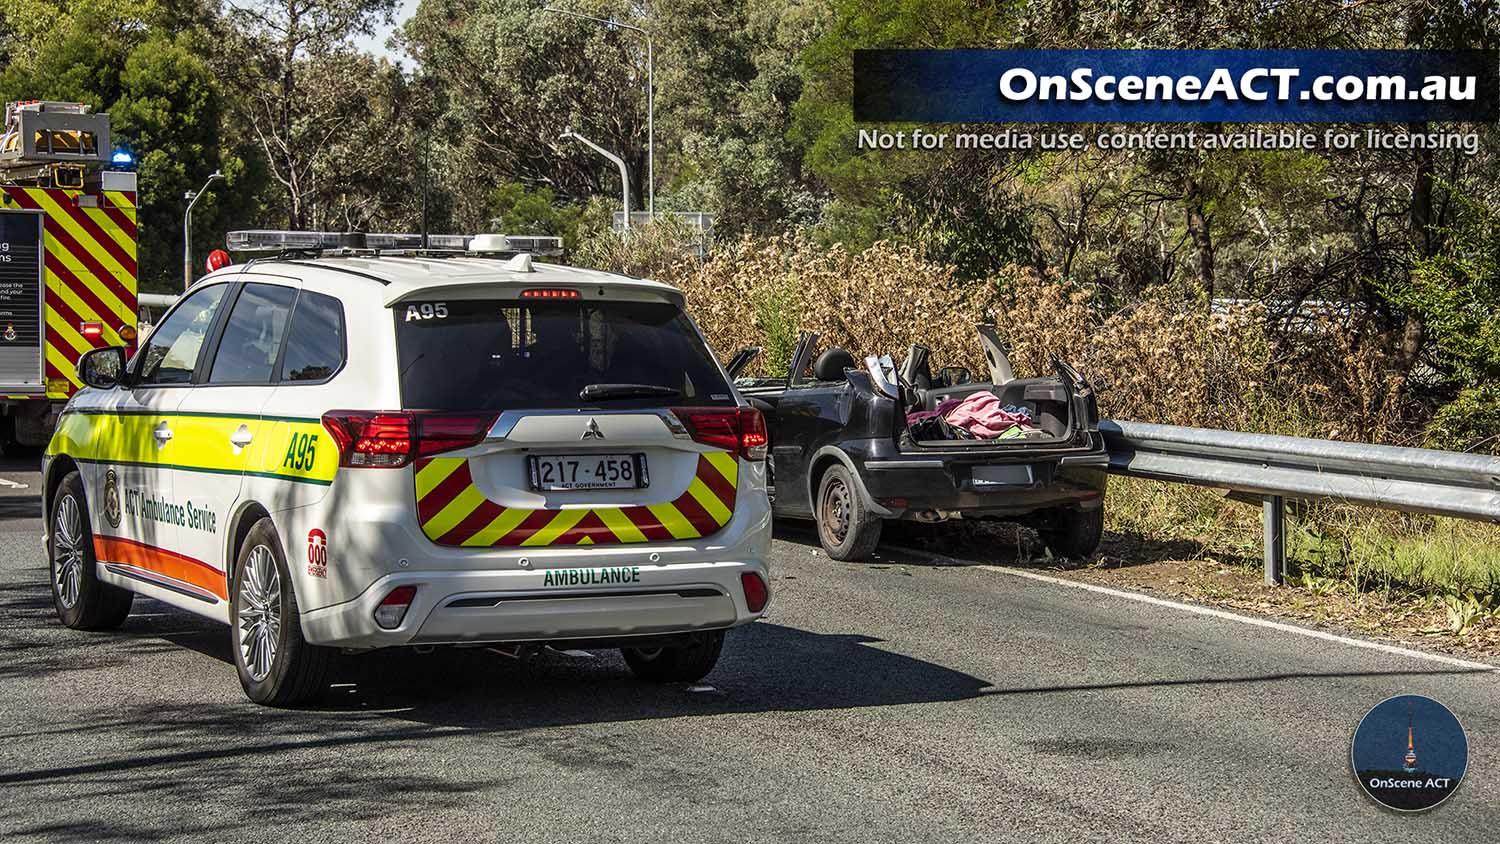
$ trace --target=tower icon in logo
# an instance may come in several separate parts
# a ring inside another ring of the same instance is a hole
[[[1408,709],[1408,724],[1407,751],[1404,757],[1403,764],[1403,770],[1408,773],[1416,772],[1418,760],[1414,750],[1414,729],[1412,717],[1412,706],[1409,702]]]
[[[12,342],[16,340],[18,336],[17,332],[13,324],[7,324],[2,335],[6,341]]]

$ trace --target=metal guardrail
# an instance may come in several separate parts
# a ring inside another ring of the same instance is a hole
[[[1259,498],[1263,508],[1265,576],[1267,584],[1281,584],[1285,569],[1285,502],[1331,500],[1405,512],[1424,513],[1500,523],[1500,457],[1411,448],[1373,445],[1104,419],[1099,426],[1110,453],[1110,473],[1162,481],[1193,484],[1227,490],[1242,498]]]

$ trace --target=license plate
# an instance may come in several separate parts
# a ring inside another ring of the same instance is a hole
[[[532,488],[543,491],[619,489],[635,489],[647,486],[647,478],[645,454],[542,455],[529,456],[529,471]]]
[[[1031,466],[977,466],[973,468],[971,477],[975,486],[1022,485],[1030,485],[1033,481]]]

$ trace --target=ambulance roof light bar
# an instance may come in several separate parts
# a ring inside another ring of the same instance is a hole
[[[546,256],[559,256],[564,253],[561,237],[490,234],[469,235],[433,234],[427,235],[425,246],[421,234],[401,233],[325,232],[285,230],[238,230],[229,232],[226,239],[227,248],[234,252],[359,251],[420,251],[483,254],[504,254],[527,253]]]

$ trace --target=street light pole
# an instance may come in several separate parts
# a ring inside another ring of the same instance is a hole
[[[184,251],[183,260],[184,282],[184,290],[191,286],[193,279],[191,237],[191,220],[193,208],[197,201],[205,193],[212,183],[225,178],[221,172],[216,169],[208,178],[198,191],[186,191],[183,198],[189,201],[184,214]]]
[[[654,220],[654,46],[651,34],[643,28],[629,24],[548,6],[543,11],[561,14],[634,31],[641,34],[646,39],[648,66],[648,84],[647,88],[648,110],[648,139],[647,143],[648,159],[648,216]]]
[[[626,164],[622,158],[608,151],[569,128],[559,136],[561,140],[571,138],[579,141],[616,164],[620,172],[622,183],[622,206],[624,213],[624,229],[628,231],[630,226],[629,187],[629,174]]]

